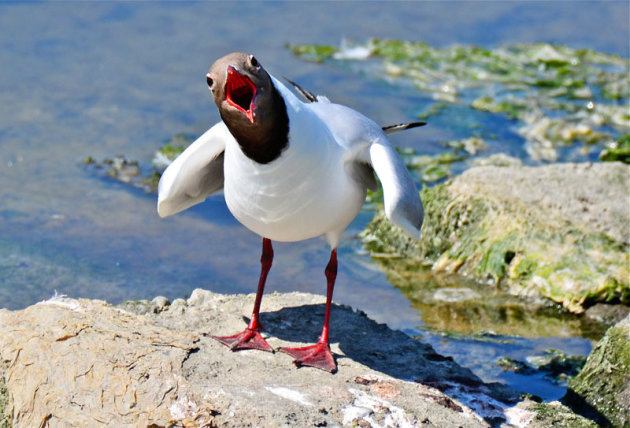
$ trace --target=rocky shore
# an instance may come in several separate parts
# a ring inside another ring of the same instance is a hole
[[[19,311],[0,310],[0,426],[230,426],[466,426],[545,426],[550,417],[595,426],[560,403],[545,404],[545,414],[537,412],[541,405],[502,385],[486,383],[448,357],[437,354],[431,346],[369,319],[361,312],[335,304],[332,315],[332,347],[340,368],[335,376],[315,369],[294,367],[288,355],[255,351],[232,352],[203,333],[225,334],[243,329],[254,295],[223,295],[197,289],[188,300],[178,299],[171,304],[164,298],[113,306],[101,301],[57,297]],[[272,347],[315,341],[324,309],[324,297],[301,293],[266,295],[262,319]]]

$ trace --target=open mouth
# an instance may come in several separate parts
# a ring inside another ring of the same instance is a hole
[[[244,113],[253,124],[254,120],[254,101],[256,94],[256,88],[252,81],[247,77],[238,72],[234,67],[229,66],[227,79],[225,89],[227,102]]]

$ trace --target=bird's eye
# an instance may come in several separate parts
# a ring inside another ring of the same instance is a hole
[[[207,84],[209,88],[212,88],[213,84],[214,83],[212,78],[211,78],[209,74],[207,74],[206,77]]]
[[[258,68],[260,67],[260,64],[256,58],[252,55],[250,57],[250,62],[253,67]]]

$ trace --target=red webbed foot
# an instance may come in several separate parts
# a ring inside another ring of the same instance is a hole
[[[208,335],[228,347],[233,351],[253,349],[270,352],[274,352],[270,345],[265,340],[258,329],[252,329],[248,327],[243,332],[230,336],[220,336]]]
[[[297,367],[306,366],[317,368],[334,374],[337,370],[337,365],[331,352],[329,343],[325,342],[299,348],[289,348],[283,347],[278,349],[278,351],[290,355],[295,359],[294,363]]]

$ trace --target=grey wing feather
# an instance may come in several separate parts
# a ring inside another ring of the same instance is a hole
[[[357,161],[349,164],[351,176],[359,183],[365,186],[369,189],[375,191],[379,188],[374,174],[374,170],[370,164],[362,161]]]
[[[386,126],[382,126],[382,130],[387,134],[393,134],[393,133],[418,127],[426,125],[426,122],[418,121],[416,122],[402,123],[391,125]],[[286,77],[283,78],[288,82],[309,102],[329,101],[325,96],[317,95],[305,89],[295,82],[291,80]]]
[[[390,220],[399,226],[412,238],[419,239],[423,216],[423,209],[418,190],[414,181],[406,166],[380,126],[363,115],[347,107],[335,104],[311,103],[309,108],[318,115],[326,124],[335,137],[338,143],[347,150],[348,156],[347,167],[350,174],[359,183],[369,187],[375,184],[372,169],[376,174],[383,187],[385,213]]]

